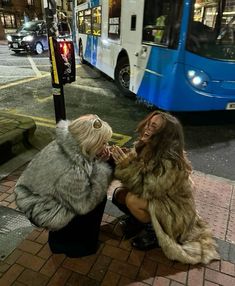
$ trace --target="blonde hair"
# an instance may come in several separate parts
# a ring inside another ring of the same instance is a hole
[[[68,129],[71,134],[78,143],[81,149],[82,154],[90,158],[94,158],[97,152],[104,142],[108,142],[111,138],[112,134],[112,129],[108,123],[100,119],[97,115],[92,114],[88,114],[80,117],[76,119],[69,124]]]

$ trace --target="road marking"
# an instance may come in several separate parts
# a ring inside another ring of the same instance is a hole
[[[37,120],[35,120],[36,124],[37,125],[45,127],[52,128],[54,129],[56,126],[56,124],[52,125],[54,124],[52,124],[41,122]]]
[[[17,75],[7,75],[3,76],[0,76],[0,78],[16,78],[19,77],[17,78],[21,77],[22,78],[21,76]],[[29,76],[26,75],[24,76],[22,77],[24,78],[32,78],[32,75],[27,75]]]
[[[50,95],[44,98],[40,98],[36,95],[34,95],[34,98],[37,102],[42,103],[43,103],[53,100],[52,95]]]
[[[14,86],[18,85],[32,81],[42,78],[50,76],[52,74],[49,72],[44,73],[46,74],[42,74],[38,77],[30,77],[29,79],[25,79],[21,80],[15,82],[0,86],[0,90],[8,88]],[[0,78],[2,77],[6,77],[10,78],[13,76],[0,76]],[[76,65],[76,68],[81,68],[81,66],[80,65]]]
[[[0,65],[0,68],[4,68],[6,67],[10,68],[8,67],[13,68],[30,68],[30,64],[26,65],[19,65],[13,66],[15,65],[8,66],[4,65]],[[50,64],[37,64],[37,67],[50,67]]]
[[[37,67],[31,56],[27,55],[27,57],[31,65],[31,66],[37,77],[41,77],[42,75],[40,71]]]
[[[32,118],[36,123],[36,125],[46,127],[53,128],[53,130],[56,126],[56,124],[55,120],[39,117],[29,115],[25,115],[18,113],[15,109],[13,110],[8,110],[9,113],[21,116],[26,116]],[[117,133],[113,133],[111,140],[111,142],[121,147],[129,141],[130,141],[132,137],[122,134]]]
[[[76,78],[78,78],[76,81],[76,82],[73,83],[73,87],[79,88],[81,90],[85,90],[83,91],[90,92],[100,94],[100,95],[112,98],[115,98],[116,96],[114,94],[110,93],[110,89],[106,89],[103,87],[91,86],[90,84],[90,86],[82,84],[78,84],[79,79],[79,75],[77,75]]]
[[[0,86],[0,90],[14,86],[18,85],[32,81],[40,79],[38,78],[40,77],[33,77],[31,78],[22,80],[15,82]],[[40,78],[42,78],[47,77],[51,74],[49,73],[43,75],[42,74]]]

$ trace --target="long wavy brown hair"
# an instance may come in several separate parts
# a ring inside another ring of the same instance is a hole
[[[177,118],[168,113],[160,111],[155,111],[151,113],[140,122],[136,130],[139,134],[139,140],[136,144],[136,149],[138,156],[138,158],[143,160],[147,163],[150,160],[154,160],[156,165],[162,165],[162,160],[166,159],[171,161],[174,166],[178,166],[179,169],[184,169],[190,172],[192,168],[184,150],[184,138],[183,129],[181,124]],[[151,118],[156,115],[160,115],[164,122],[152,137],[148,143],[145,143],[140,140],[143,135],[146,124],[148,124]]]

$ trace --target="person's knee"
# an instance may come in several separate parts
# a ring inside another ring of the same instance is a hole
[[[127,209],[134,210],[139,207],[137,207],[137,206],[135,197],[129,193],[128,193],[125,199],[126,206],[129,208]]]

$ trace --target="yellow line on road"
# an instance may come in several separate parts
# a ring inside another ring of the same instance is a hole
[[[35,119],[36,125],[41,126],[52,128],[55,128],[56,126],[56,124],[53,125],[48,123],[44,123],[36,120]]]
[[[9,113],[21,116],[26,116],[31,118],[35,120],[36,124],[36,125],[50,128],[54,128],[56,127],[56,123],[55,120],[39,117],[28,115],[24,115],[19,113],[18,114],[16,110],[8,110]],[[120,146],[122,146],[132,139],[132,137],[122,134],[117,133],[113,133],[113,135],[111,139],[111,142]]]
[[[29,117],[35,120],[36,121],[40,121],[49,123],[54,124],[55,124],[55,120],[45,118],[39,117],[28,115],[18,113],[15,109],[11,109],[13,110],[8,110],[9,113],[21,116],[24,116]]]
[[[50,95],[44,98],[40,98],[35,95],[34,98],[37,102],[42,103],[49,101],[51,101],[53,99],[52,96],[53,95]]]
[[[50,73],[46,73],[48,74],[45,74],[40,77],[34,77],[27,79],[22,80],[15,82],[0,86],[0,90],[5,89],[10,87],[15,86],[28,82],[40,79],[41,78],[47,77],[51,74]]]

